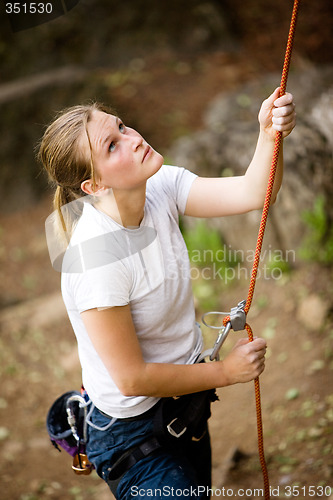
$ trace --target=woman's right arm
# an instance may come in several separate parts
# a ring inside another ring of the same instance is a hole
[[[101,310],[95,309],[84,311],[81,315],[84,323],[94,347],[121,393],[127,396],[145,396],[164,397],[180,395],[249,381],[260,375],[264,369],[264,358],[266,350],[266,342],[262,339],[256,339],[251,343],[244,338],[238,341],[233,349],[225,359],[217,362],[188,365],[165,363],[148,363],[144,361],[130,311],[130,305],[119,307],[113,307]]]

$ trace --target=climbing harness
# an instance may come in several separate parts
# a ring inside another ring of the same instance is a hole
[[[131,467],[142,459],[151,454],[160,448],[173,450],[180,449],[187,443],[191,441],[198,442],[204,437],[207,431],[207,421],[210,417],[211,413],[210,408],[210,403],[218,399],[215,390],[208,390],[176,397],[161,398],[156,405],[142,416],[132,418],[137,420],[149,415],[153,422],[153,435],[149,437],[141,443],[124,451],[117,459],[108,470],[108,481],[118,481],[127,471]]]
[[[172,449],[180,448],[188,441],[198,442],[205,436],[207,429],[207,420],[211,417],[210,404],[218,398],[214,389],[177,397],[161,398],[154,407],[139,416],[120,419],[126,421],[140,420],[146,418],[153,418],[153,435],[139,444],[124,451],[108,469],[108,481],[114,481],[118,483],[120,479],[127,471],[131,467],[139,461],[162,447]],[[117,417],[112,417],[99,410],[98,411],[109,419],[107,425],[100,427],[92,422],[91,417],[95,407],[83,387],[81,393],[74,391],[69,391],[58,397],[49,410],[46,421],[46,426],[51,442],[58,451],[64,450],[73,457],[72,469],[77,474],[89,475],[94,468],[86,455],[87,432],[87,425],[101,431],[106,431],[117,421]]]
[[[200,441],[205,434],[206,430],[206,424],[211,415],[210,404],[218,399],[215,389],[208,390],[184,395],[177,397],[162,398],[157,405],[157,409],[154,418],[154,434],[163,446],[172,448],[181,445],[186,441],[190,440],[195,441]]]
[[[252,302],[259,264],[262,245],[268,214],[272,193],[278,160],[282,139],[282,132],[277,131],[275,141],[273,154],[265,200],[259,230],[247,299],[241,302],[228,313],[224,318],[222,327],[216,327],[206,324],[205,317],[209,314],[226,314],[219,312],[214,312],[206,313],[203,317],[203,323],[210,328],[219,328],[219,333],[213,349],[210,353],[210,360],[218,359],[220,349],[232,328],[234,331],[246,329],[250,343],[253,341],[253,333],[250,325],[245,321]],[[258,438],[258,444],[259,458],[263,475],[265,500],[270,500],[270,493],[269,482],[264,452],[261,404],[259,378],[254,379]],[[280,97],[285,94],[296,25],[299,5],[300,0],[294,0],[283,68],[280,86]],[[207,356],[207,351],[202,355]]]

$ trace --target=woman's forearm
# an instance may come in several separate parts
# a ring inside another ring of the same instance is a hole
[[[176,396],[205,390],[229,385],[228,377],[224,370],[224,366],[223,362],[189,365],[158,363],[146,363],[139,375],[127,380],[120,388],[121,392],[127,396],[140,396],[163,397]]]
[[[275,143],[274,139],[261,129],[260,131],[254,155],[244,177],[245,184],[248,198],[253,200],[252,205],[259,209],[263,206],[267,189],[268,182]],[[271,202],[275,201],[282,183],[283,173],[283,141],[280,148],[280,149],[272,195]]]
[[[264,369],[264,358],[266,350],[266,342],[262,339],[256,339],[252,342],[242,338],[227,357],[221,361],[188,365],[156,363],[146,363],[134,365],[128,370],[124,378],[118,378],[118,382],[121,382],[119,388],[125,396],[151,396],[160,397],[177,396],[219,387],[223,387],[239,383],[247,382],[260,375]]]

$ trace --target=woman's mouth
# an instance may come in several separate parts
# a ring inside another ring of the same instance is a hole
[[[143,155],[142,162],[143,162],[150,156],[152,149],[148,144],[145,150]]]

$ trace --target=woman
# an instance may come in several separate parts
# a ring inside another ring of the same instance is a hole
[[[239,340],[230,354],[222,361],[211,363],[195,363],[202,348],[200,330],[196,323],[191,289],[188,256],[178,225],[178,213],[198,217],[218,217],[246,212],[263,207],[276,130],[280,130],[285,138],[295,126],[294,102],[290,93],[280,97],[277,89],[262,105],[259,114],[260,131],[257,146],[251,162],[244,176],[214,179],[198,177],[185,169],[163,165],[163,157],[147,144],[140,134],[129,127],[101,105],[79,106],[66,110],[48,127],[41,142],[39,155],[53,182],[57,185],[54,202],[58,220],[68,247],[61,259],[63,297],[78,343],[84,386],[95,407],[92,414],[93,427],[89,427],[87,452],[99,475],[106,481],[117,498],[162,498],[170,496],[174,487],[179,498],[190,496],[204,498],[210,497],[210,447],[208,431],[178,447],[161,446],[154,436],[153,421],[163,398],[196,393],[252,380],[264,371],[265,340],[257,338],[251,344],[245,339]],[[281,152],[272,197],[274,201],[281,184],[283,164]],[[206,431],[207,412],[202,418]]]

